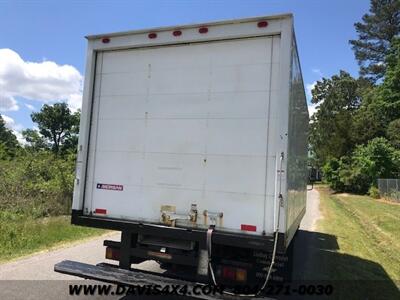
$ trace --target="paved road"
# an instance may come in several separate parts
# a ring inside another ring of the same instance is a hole
[[[14,299],[17,294],[19,299],[49,299],[55,296],[65,295],[68,291],[68,282],[79,280],[79,278],[53,272],[53,265],[63,260],[73,260],[93,264],[105,261],[104,255],[105,251],[103,245],[103,239],[120,240],[120,233],[110,233],[110,234],[96,238],[80,243],[55,250],[43,252],[5,264],[0,264],[0,299]],[[319,194],[317,190],[308,191],[307,212],[301,224],[300,241],[304,232],[312,232],[315,228],[316,221],[320,218],[319,205]],[[301,273],[304,263],[304,252],[302,249],[301,253],[295,253],[295,264],[294,269]],[[158,264],[152,261],[148,261],[137,266],[143,269],[154,271],[160,271]],[[58,282],[49,283],[48,280],[58,280]],[[29,280],[29,282],[21,282],[21,280]]]
[[[8,263],[0,265],[0,280],[78,280],[78,277],[71,276],[54,272],[54,265],[63,260],[70,260],[88,263],[89,264],[96,264],[100,262],[114,262],[105,259],[105,248],[102,243],[106,239],[118,241],[120,240],[120,233],[110,233],[72,246],[68,246],[52,251],[45,251],[35,255]],[[157,263],[151,261],[140,264],[143,269],[150,269],[155,271],[160,270]]]
[[[319,196],[319,192],[315,189],[310,190],[312,191],[308,191],[307,196],[307,200],[306,213],[301,223],[300,228],[301,230],[308,231],[315,231],[317,221],[322,218],[321,213],[319,207],[320,201]]]
[[[300,225],[300,229],[296,234],[294,241],[293,261],[293,280],[315,280],[320,279],[318,271],[315,267],[315,255],[321,251],[321,240],[327,239],[326,235],[316,232],[316,224],[322,217],[319,207],[320,201],[319,192],[315,189],[308,192],[306,211],[306,213]]]

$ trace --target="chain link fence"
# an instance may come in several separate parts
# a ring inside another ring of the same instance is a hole
[[[400,179],[378,179],[378,187],[380,196],[388,200],[395,201],[400,203]]]

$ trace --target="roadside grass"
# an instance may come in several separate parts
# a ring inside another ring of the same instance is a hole
[[[60,245],[64,243],[86,238],[88,237],[100,235],[107,231],[85,227],[70,225],[70,216],[58,216],[41,218],[37,218],[5,210],[0,212],[0,262],[4,262],[18,257],[27,255],[39,251],[51,248]]]
[[[320,206],[323,216],[317,225],[319,232],[332,236],[336,239],[336,246],[328,250],[336,255],[320,255],[318,262],[319,268],[323,278],[345,282],[353,287],[350,299],[378,299],[365,291],[374,289],[380,299],[399,299],[400,277],[400,206],[375,200],[367,196],[362,196],[347,194],[333,194],[327,187],[317,186],[320,193]]]

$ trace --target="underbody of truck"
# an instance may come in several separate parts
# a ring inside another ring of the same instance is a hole
[[[241,234],[212,230],[212,234],[207,241],[210,230],[190,228],[169,227],[164,225],[150,224],[84,216],[81,211],[73,211],[72,218],[72,224],[121,231],[121,241],[104,240],[105,258],[116,261],[116,264],[101,263],[96,266],[76,262],[66,261],[61,262],[55,266],[55,271],[90,279],[124,285],[144,285],[155,286],[176,285],[188,287],[198,285],[211,286],[222,289],[218,291],[223,296],[222,291],[240,291],[254,295],[261,290],[266,280],[274,250],[275,236],[266,236]],[[277,236],[275,262],[271,282],[281,282],[288,279],[290,272],[290,260],[288,256],[290,248],[286,249],[284,233]],[[132,264],[138,264],[147,260],[156,260],[165,271],[161,274],[132,268]],[[210,245],[212,250],[207,250]],[[227,294],[236,294],[231,292]]]

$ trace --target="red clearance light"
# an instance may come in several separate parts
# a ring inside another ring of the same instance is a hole
[[[172,35],[173,33],[173,36],[177,36],[175,37],[180,36],[182,35],[182,31],[178,30],[174,30],[176,31],[173,31]]]
[[[148,38],[153,39],[157,37],[157,34],[155,33],[149,33],[148,36]]]
[[[267,27],[268,26],[268,22],[266,21],[261,21],[257,23],[257,26],[260,28]]]
[[[228,267],[223,267],[222,274],[223,278],[233,280],[235,280],[236,272],[234,268]]]
[[[103,38],[102,39],[102,43],[109,43],[110,42],[110,38],[106,37],[105,37]]]
[[[208,28],[206,27],[200,27],[198,31],[200,32],[198,33],[204,34],[208,32]]]
[[[96,214],[107,214],[107,210],[106,209],[102,209],[96,208],[95,211]]]
[[[256,227],[255,225],[241,224],[241,230],[246,231],[251,231],[255,232],[256,231]]]

